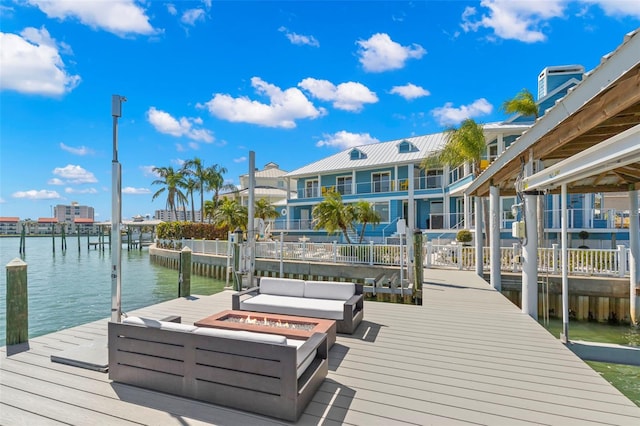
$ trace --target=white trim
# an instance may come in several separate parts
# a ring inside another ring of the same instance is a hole
[[[639,124],[592,147],[543,170],[523,180],[525,190],[541,189],[558,186],[563,183],[573,182],[632,163],[638,162],[640,158],[640,124]]]

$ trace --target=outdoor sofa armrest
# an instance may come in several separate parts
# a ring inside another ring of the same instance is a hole
[[[314,350],[317,350],[318,357],[322,359],[327,359],[328,355],[327,333],[316,333],[318,332],[312,334],[302,346],[298,350],[297,354],[297,358],[299,363],[303,362]]]
[[[259,293],[259,287],[256,286],[248,289],[237,292],[232,295],[232,309],[235,310],[240,310],[240,301],[241,296],[250,295],[252,296],[250,297],[257,296]]]
[[[362,310],[363,306],[363,302],[364,294],[355,294],[345,302],[344,307],[344,312],[343,310],[344,315],[343,319],[346,319],[348,317],[353,317],[358,311]]]

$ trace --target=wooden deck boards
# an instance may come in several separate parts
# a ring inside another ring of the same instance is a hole
[[[298,422],[302,425],[377,424],[476,424],[509,425],[532,424],[585,424],[640,425],[640,410],[531,318],[523,314],[504,297],[471,272],[426,270],[423,307],[371,302],[365,302],[365,319],[354,336],[340,335],[330,352],[329,375]],[[110,424],[196,425],[203,424],[238,425],[288,423],[235,410],[110,382],[107,374],[51,362],[50,355],[106,337],[106,319],[31,339],[27,350],[18,351],[16,347],[2,348],[0,372],[0,424]],[[173,314],[181,315],[183,323],[191,323],[208,315],[231,307],[231,291],[211,296],[182,298],[137,310],[136,315],[161,317]]]

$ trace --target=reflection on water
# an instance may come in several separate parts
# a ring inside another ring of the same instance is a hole
[[[86,238],[81,241],[80,252],[75,238],[67,238],[67,250],[62,253],[60,238],[56,238],[56,250],[53,254],[51,237],[31,237],[26,239],[26,255],[23,259],[27,264],[29,306],[29,336],[34,337],[89,322],[110,317],[111,307],[111,250],[87,250]],[[178,291],[178,271],[172,270],[151,264],[147,249],[127,251],[125,245],[122,252],[122,308],[124,312],[176,298]],[[221,291],[224,286],[224,281],[192,275],[191,294],[209,295]],[[13,258],[19,258],[19,237],[0,238],[0,261],[4,268]],[[0,283],[0,345],[4,345],[6,334],[6,272],[2,272]]]

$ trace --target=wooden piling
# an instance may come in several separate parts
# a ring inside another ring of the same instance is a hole
[[[6,296],[6,346],[22,343],[28,341],[28,308],[27,263],[20,259],[16,258],[6,265],[6,277],[7,281]]]
[[[184,247],[180,253],[180,270],[179,297],[186,297],[190,296],[191,278],[192,256],[192,250],[188,247]]]

